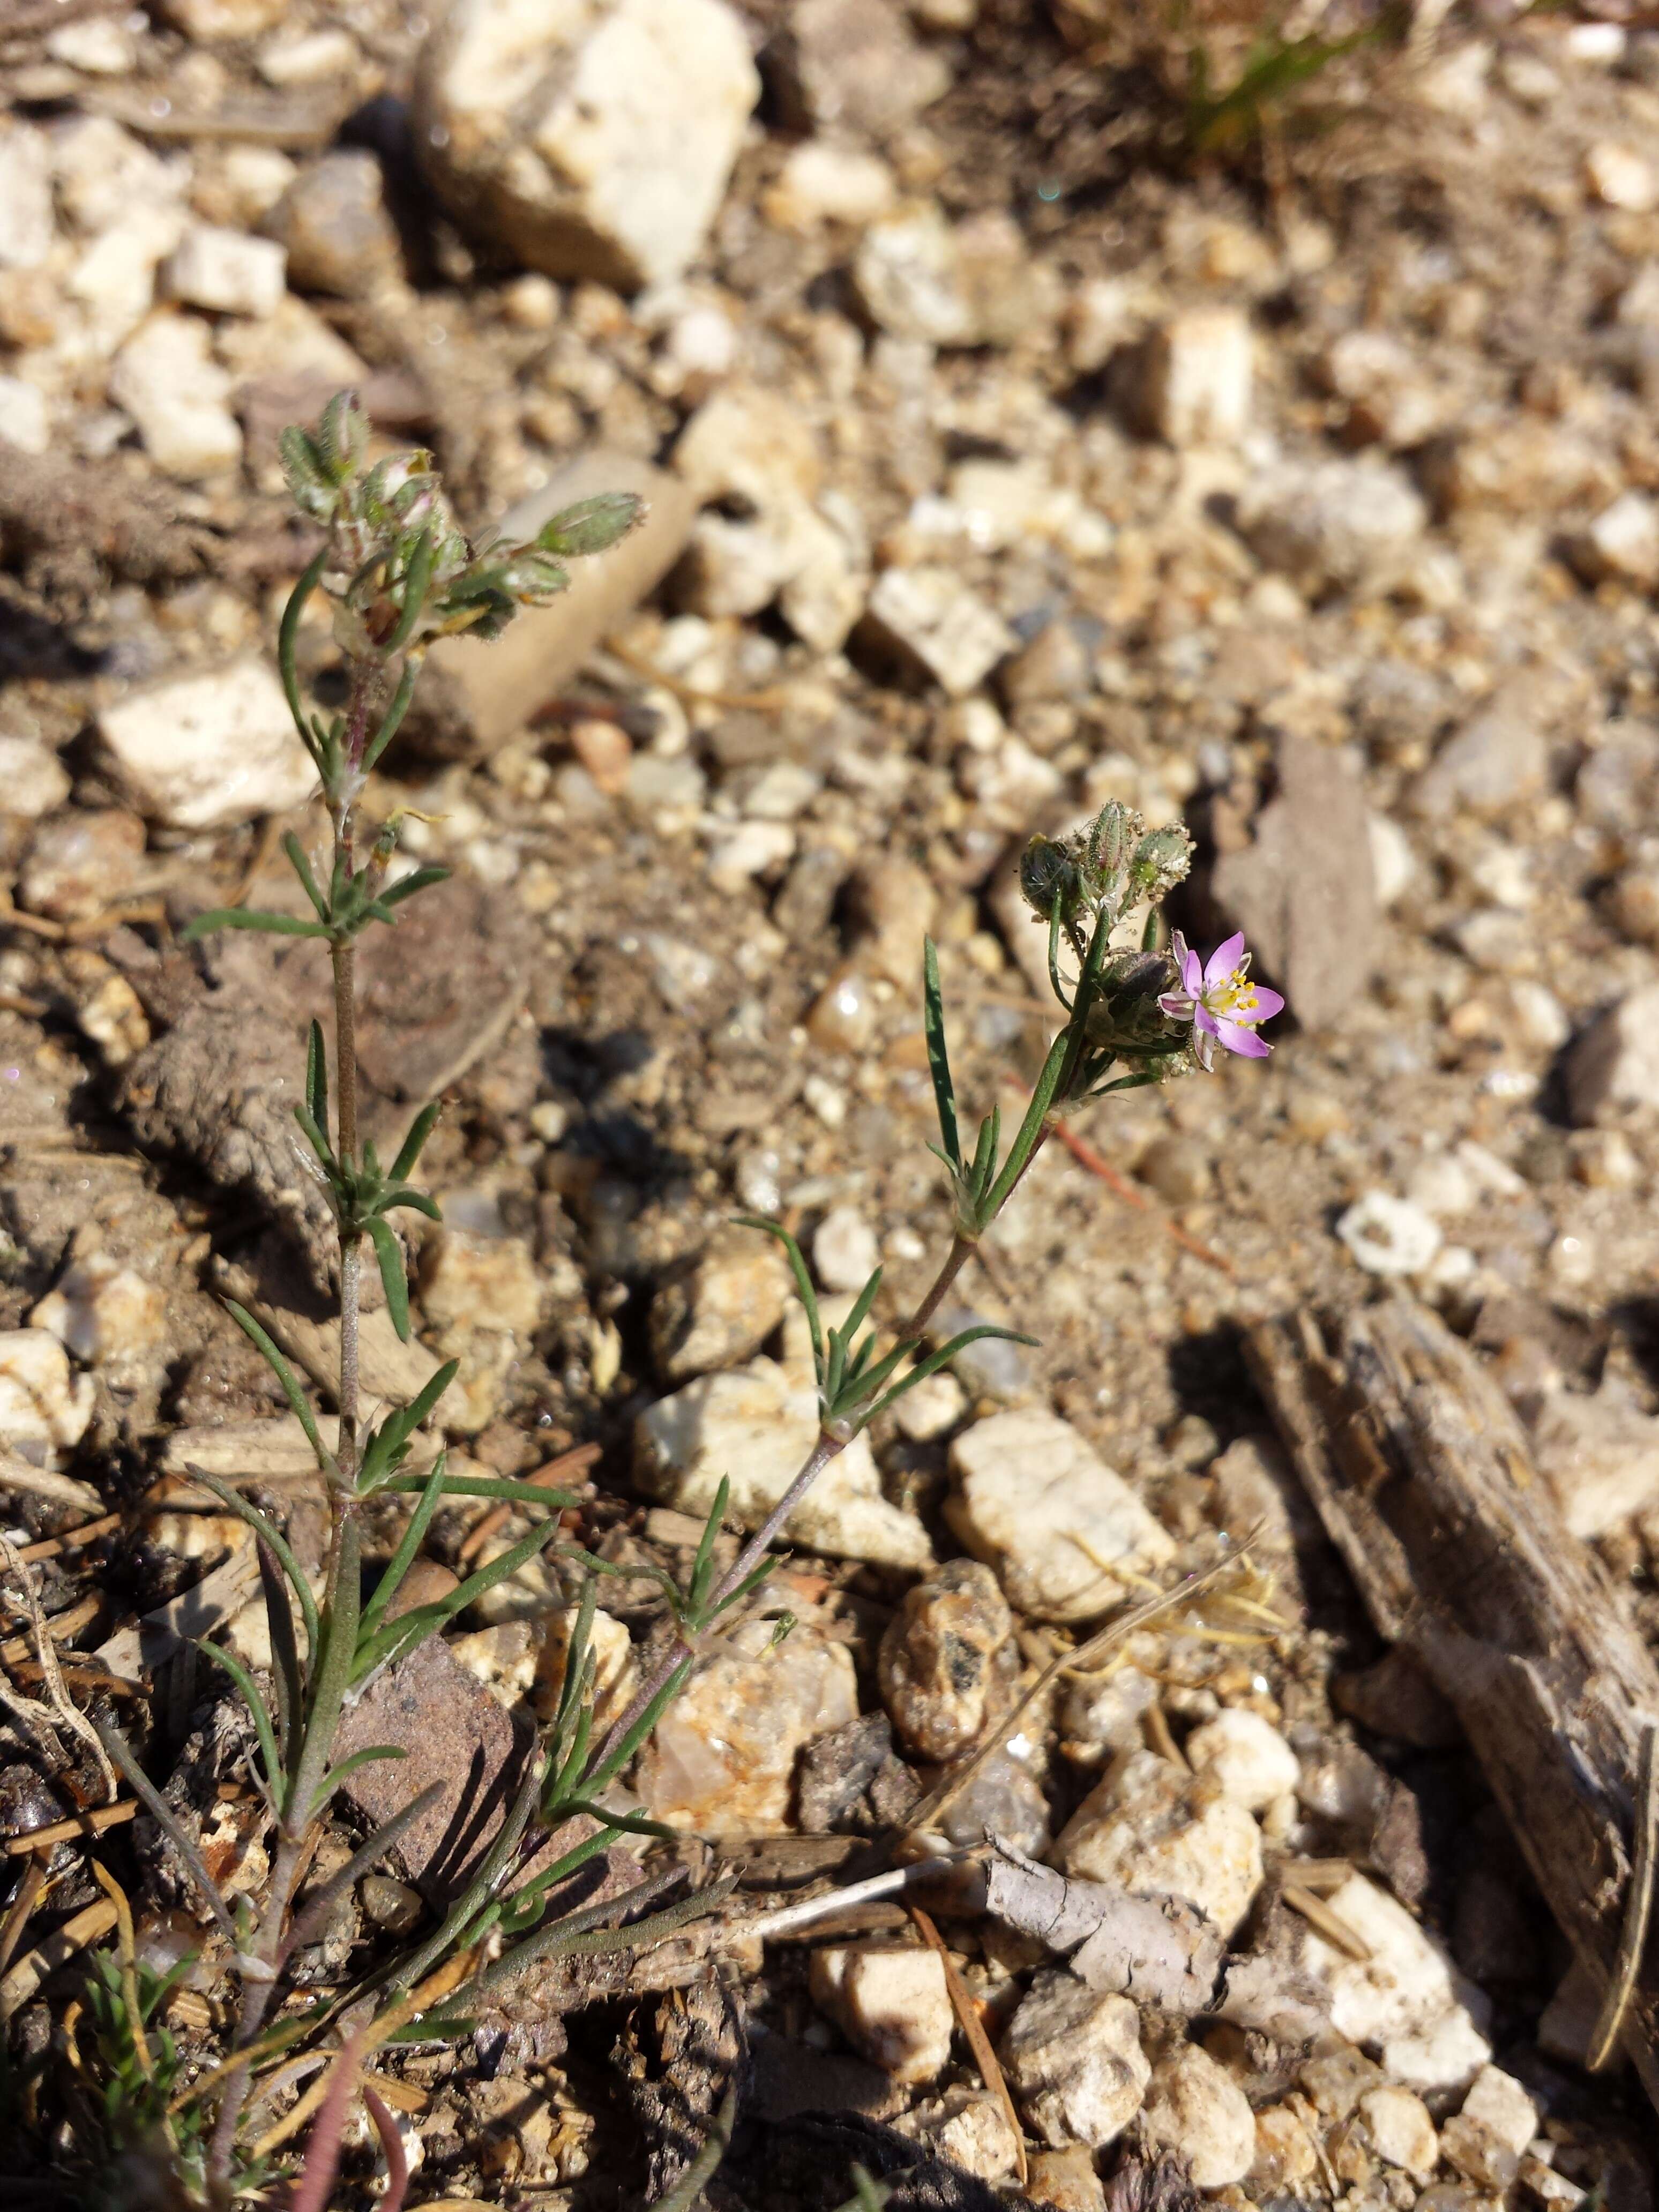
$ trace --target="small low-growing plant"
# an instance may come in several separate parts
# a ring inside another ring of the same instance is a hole
[[[639,504],[627,494],[589,500],[556,516],[531,544],[471,547],[456,526],[428,455],[410,452],[370,462],[366,418],[343,394],[311,433],[290,429],[282,448],[295,502],[325,532],[281,622],[279,665],[295,723],[316,767],[332,847],[320,872],[295,836],[283,843],[309,913],[207,912],[189,933],[239,927],[325,942],[333,976],[332,1039],[313,1024],[297,1121],[337,1228],[338,1436],[331,1449],[283,1354],[251,1312],[230,1309],[273,1370],[313,1450],[329,1504],[329,1540],[316,1592],[277,1526],[226,1482],[191,1471],[254,1531],[273,1654],[268,1686],[229,1650],[204,1645],[248,1707],[271,1851],[269,1878],[258,1897],[223,1895],[185,1826],[121,1734],[100,1730],[110,1755],[179,1853],[224,1945],[240,1991],[221,2058],[190,2080],[158,2021],[172,1985],[137,1966],[123,1899],[121,1949],[95,1960],[86,2004],[95,2027],[84,2058],[101,2079],[82,2150],[107,2175],[139,2148],[167,2171],[170,2203],[219,2208],[263,2192],[283,2145],[313,2124],[293,2206],[325,2206],[352,2096],[360,2090],[387,2151],[389,2207],[403,2198],[396,2131],[362,2073],[374,2051],[398,2036],[441,2037],[536,1960],[599,1948],[644,1947],[708,1905],[708,1891],[619,1928],[605,1927],[661,1897],[664,1878],[593,1908],[561,1904],[566,1879],[623,1832],[670,1832],[605,1800],[686,1680],[713,1631],[763,1597],[775,1543],[806,1491],[861,1431],[977,1337],[1012,1334],[985,1324],[935,1343],[932,1326],[941,1300],[1065,1114],[1101,1096],[1210,1066],[1215,1048],[1262,1054],[1256,1026],[1283,1002],[1249,984],[1241,939],[1202,963],[1178,936],[1164,950],[1158,909],[1188,868],[1189,840],[1112,804],[1078,836],[1031,842],[1021,885],[1048,937],[1048,971],[1062,1018],[1022,1118],[1007,1141],[994,1107],[967,1143],[951,1071],[937,957],[927,945],[923,974],[925,1028],[951,1212],[946,1245],[928,1291],[896,1329],[878,1322],[878,1268],[839,1326],[825,1326],[799,1246],[777,1223],[751,1222],[784,1244],[807,1317],[817,1382],[819,1430],[810,1453],[728,1567],[716,1561],[729,1492],[722,1482],[686,1583],[659,1576],[669,1626],[636,1697],[596,1742],[592,1628],[605,1561],[558,1538],[566,1495],[526,1483],[407,1468],[415,1432],[438,1408],[456,1367],[444,1366],[411,1403],[364,1420],[358,1375],[363,1267],[373,1257],[398,1334],[411,1329],[404,1253],[391,1217],[438,1210],[413,1180],[439,1108],[421,1109],[388,1168],[359,1127],[355,962],[356,941],[447,873],[438,866],[397,869],[398,817],[360,830],[365,787],[404,716],[428,642],[461,631],[486,637],[564,587],[568,561],[603,551],[633,526]],[[293,1980],[295,1957],[320,1937],[340,1897],[380,1862],[432,1801],[424,1792],[366,1838],[318,1894],[299,1898],[333,1799],[357,1767],[400,1753],[374,1746],[337,1755],[342,1716],[374,1680],[540,1552],[552,1552],[580,1585],[558,1708],[481,1863],[434,1929],[344,1991],[318,1998]],[[544,1517],[444,1598],[394,1615],[392,1607],[441,1504],[459,1498],[497,1499]],[[320,589],[349,672],[344,709],[326,719],[306,710],[295,662],[301,614]],[[415,1500],[399,1545],[365,1598],[361,1548],[365,1510],[387,1492]],[[527,1872],[549,1835],[579,1819],[586,1832],[544,1869]],[[270,2113],[310,2071],[311,2087],[273,2123]]]

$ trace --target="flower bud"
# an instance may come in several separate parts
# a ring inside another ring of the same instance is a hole
[[[1194,843],[1182,823],[1171,823],[1153,830],[1140,838],[1130,860],[1128,873],[1133,896],[1158,902],[1188,873]]]
[[[1065,845],[1039,835],[1032,837],[1021,857],[1018,877],[1021,892],[1036,914],[1046,922],[1052,916],[1058,896],[1062,921],[1069,920],[1075,908],[1079,890],[1076,866]]]
[[[1118,800],[1107,801],[1089,829],[1083,856],[1089,873],[1097,878],[1103,890],[1121,875],[1129,855],[1145,830],[1144,819],[1136,811]]]

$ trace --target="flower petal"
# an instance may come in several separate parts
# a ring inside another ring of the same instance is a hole
[[[1195,1000],[1203,986],[1203,963],[1194,949],[1189,946],[1180,930],[1172,933],[1171,952],[1186,993]]]
[[[1217,1018],[1205,1005],[1200,1002],[1196,1006],[1194,1012],[1194,1026],[1197,1030],[1211,1036],[1219,1036],[1220,1029]]]
[[[1176,1021],[1191,1021],[1194,1018],[1195,1003],[1191,997],[1183,992],[1174,992],[1161,995],[1158,1002],[1160,1010],[1168,1018]]]
[[[1225,980],[1238,965],[1245,946],[1243,932],[1237,932],[1222,943],[1210,957],[1204,969],[1204,981],[1206,988],[1211,988]]]
[[[1249,1057],[1266,1057],[1271,1053],[1272,1047],[1249,1029],[1227,1018],[1222,1018],[1216,1023],[1216,1034],[1224,1048],[1232,1053]]]
[[[1285,1001],[1282,995],[1266,986],[1258,984],[1253,987],[1255,999],[1255,1010],[1251,1018],[1258,1022],[1270,1018],[1283,1010]]]

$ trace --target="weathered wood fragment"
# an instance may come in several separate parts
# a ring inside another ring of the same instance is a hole
[[[1402,1298],[1358,1313],[1327,1334],[1308,1316],[1258,1326],[1246,1339],[1252,1370],[1293,1461],[1381,1633],[1411,1653],[1450,1702],[1553,1912],[1601,1990],[1614,1978],[1632,1897],[1644,1738],[1659,1722],[1659,1673],[1597,1559],[1567,1531],[1513,1412],[1474,1354],[1431,1312]],[[1659,1943],[1649,1942],[1622,2013],[1621,2039],[1652,2101],[1659,2106]]]

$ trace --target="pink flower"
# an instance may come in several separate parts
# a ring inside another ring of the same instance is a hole
[[[1194,1023],[1194,1048],[1202,1068],[1212,1069],[1216,1042],[1232,1053],[1251,1057],[1266,1057],[1272,1048],[1255,1034],[1258,1024],[1280,1012],[1285,1002],[1279,994],[1248,980],[1250,955],[1245,951],[1243,933],[1237,933],[1220,945],[1206,964],[1177,930],[1173,936],[1172,949],[1181,987],[1160,997],[1159,1006],[1170,1019]]]

